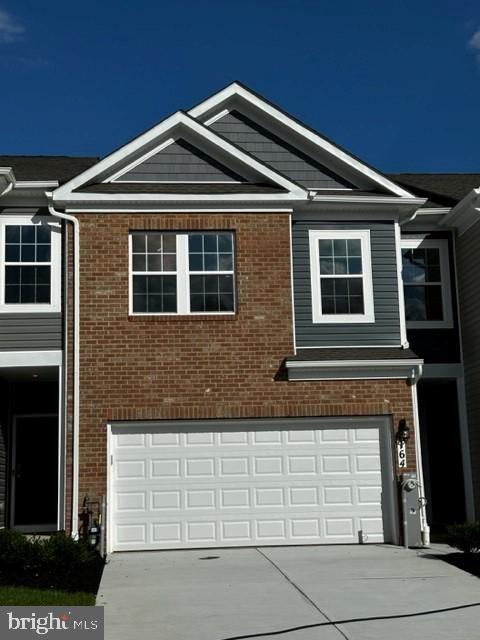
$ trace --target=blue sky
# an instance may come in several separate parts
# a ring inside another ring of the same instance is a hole
[[[383,171],[480,171],[480,5],[478,0],[402,0],[398,2],[359,0],[223,0],[127,1],[0,0],[0,154],[105,155],[179,108],[185,110],[236,78]]]

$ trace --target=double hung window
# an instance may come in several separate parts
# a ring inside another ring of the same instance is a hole
[[[401,241],[402,249],[402,274],[404,286],[405,313],[408,326],[412,328],[439,328],[452,326],[452,317],[450,287],[450,278],[448,260],[448,244],[446,239],[430,240],[425,240],[421,238],[406,238]]]
[[[131,271],[130,294],[130,314],[222,314],[235,313],[234,253],[234,234],[230,232],[202,232],[182,233],[156,232],[131,232],[130,237],[130,257]]]
[[[14,217],[0,220],[1,242],[0,307],[0,311],[58,311],[60,307],[60,232],[59,225],[45,219],[23,219]]]
[[[314,323],[374,322],[373,292],[370,251],[370,235],[368,230],[353,231],[327,230],[310,230],[309,235],[312,302],[312,318]]]

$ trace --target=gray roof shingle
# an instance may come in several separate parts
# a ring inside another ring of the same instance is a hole
[[[98,162],[99,158],[95,157],[46,156],[6,155],[0,155],[0,167],[12,167],[16,179],[22,181],[32,181],[55,180],[62,184],[79,174]]]
[[[436,206],[447,207],[454,206],[468,194],[472,189],[480,187],[480,173],[398,173],[394,174],[388,174],[390,178],[399,184],[412,191],[417,195],[430,199],[424,206]]]
[[[266,184],[256,183],[136,183],[118,182],[116,183],[101,183],[88,185],[75,190],[76,193],[121,193],[144,194],[152,193],[157,194],[241,194],[253,193],[266,194],[285,193],[284,189]]]

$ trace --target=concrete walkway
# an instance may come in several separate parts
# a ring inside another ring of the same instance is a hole
[[[427,551],[406,550],[386,545],[359,546],[272,547],[194,551],[139,552],[114,554],[105,569],[96,604],[105,605],[105,640],[221,640],[247,638],[267,640],[386,640],[480,640],[480,580],[437,559],[434,554],[450,550],[441,547]]]

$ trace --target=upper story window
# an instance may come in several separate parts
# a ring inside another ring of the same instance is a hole
[[[402,252],[402,272],[404,287],[405,311],[408,328],[447,328],[452,326],[452,312],[450,288],[450,278],[448,252],[448,243],[446,239],[426,240],[419,238],[407,238],[401,240]]]
[[[1,256],[0,287],[0,312],[43,312],[60,310],[60,271],[61,249],[60,226],[46,218],[30,218],[6,217],[0,218]]]
[[[181,233],[159,232],[131,232],[130,237],[130,314],[222,314],[235,312],[234,251],[234,236],[232,232],[203,232]]]
[[[367,323],[374,322],[374,310],[370,244],[370,232],[366,230],[355,231],[351,230],[310,230],[309,236],[312,301],[312,317],[314,323]]]

